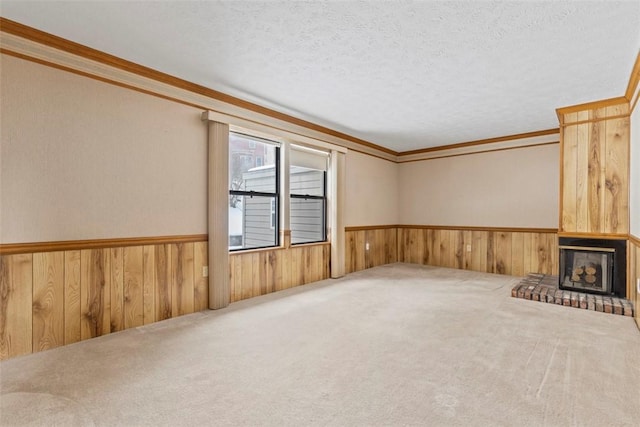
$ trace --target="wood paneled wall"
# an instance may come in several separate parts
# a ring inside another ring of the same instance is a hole
[[[519,276],[523,276],[531,272],[547,274],[557,274],[558,262],[558,244],[557,233],[552,231],[502,230],[462,229],[422,226],[403,226],[351,227],[346,230],[346,256],[345,261],[347,273],[395,262],[402,262],[437,266]],[[365,250],[368,242],[370,250]]]
[[[626,235],[629,231],[629,146],[630,142],[629,119],[629,105],[627,101],[619,104],[577,111],[559,112],[561,123],[561,171],[560,232],[603,235]]]
[[[206,242],[186,243],[29,253],[0,256],[0,360],[27,353],[36,352],[205,309],[208,305],[208,279],[202,276],[203,267],[208,264]]]
[[[348,228],[345,233],[345,272],[350,273],[381,265],[397,262],[397,229],[395,226],[389,227],[374,227]],[[369,250],[365,249],[368,242]]]
[[[207,309],[209,293],[208,278],[203,276],[203,268],[208,266],[208,242],[186,242],[161,244],[14,254],[0,256],[0,360],[56,347],[146,324]],[[329,278],[330,244],[325,243],[259,251],[231,253],[229,257],[230,273],[231,301],[236,301]]]
[[[419,228],[403,227],[398,229],[398,261],[508,275],[523,276],[529,273],[557,274],[558,240],[555,232],[477,230],[436,228],[421,227]]]
[[[148,245],[84,249],[4,255],[0,256],[0,360],[23,354],[35,352],[206,309],[208,305],[208,279],[201,274],[208,263],[207,242],[186,242]],[[402,226],[388,226],[352,228],[346,231],[346,272],[353,272],[395,262],[406,262],[521,276],[529,272],[557,274],[557,238],[555,233],[542,232],[471,230]],[[313,244],[283,248],[233,253],[229,255],[231,301],[237,301],[329,278],[330,274],[330,244]]]
[[[629,283],[627,291],[627,298],[634,303],[635,321],[640,329],[640,294],[637,290],[637,281],[640,280],[640,239],[633,237],[629,238],[628,249],[629,271],[628,277]]]
[[[231,302],[237,301],[329,278],[330,258],[330,247],[329,243],[323,243],[247,252],[230,253],[230,274]]]
[[[30,253],[0,256],[0,360],[24,354],[45,350],[137,326],[203,310],[208,308],[208,278],[203,276],[203,267],[208,266],[207,242],[183,243]],[[329,278],[330,245],[325,243],[270,250],[232,253],[229,258],[230,267],[231,301],[236,301]]]

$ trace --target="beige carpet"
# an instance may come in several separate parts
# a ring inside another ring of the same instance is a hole
[[[0,425],[117,425],[366,426],[426,425],[637,426],[640,422],[640,333],[631,318],[511,298],[510,291],[517,278],[404,264],[393,264],[231,305],[224,310],[199,313],[0,363]]]

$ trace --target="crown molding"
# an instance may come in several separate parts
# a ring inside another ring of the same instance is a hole
[[[479,140],[472,141],[437,147],[398,153],[398,163],[412,162],[417,161],[459,156],[471,154],[475,154],[521,148],[527,148],[539,146],[555,144],[559,142],[559,128],[550,129]]]
[[[385,160],[400,163],[537,146],[557,143],[559,138],[558,128],[458,143],[442,146],[399,152],[375,144],[226,94],[120,58],[2,17],[0,17],[0,44],[2,53],[84,76],[197,108],[211,111],[261,126],[265,126],[291,134],[323,141]],[[617,104],[630,101],[623,97],[559,109],[558,113]],[[637,85],[637,73],[640,61],[637,61],[629,85]]]
[[[295,133],[337,144],[349,149],[395,161],[396,151],[378,145],[314,123],[267,108],[135,63],[19,23],[0,17],[1,44],[3,52],[27,59],[33,59],[42,64],[55,66],[68,70],[75,70],[83,75],[156,95],[202,108],[258,122],[292,132],[292,126],[296,128]]]
[[[464,148],[473,146],[489,144],[499,142],[523,139],[547,135],[554,135],[560,133],[558,128],[544,130],[497,137],[459,143],[436,147],[407,151],[399,153],[399,155],[409,155],[433,152],[434,151],[439,151],[460,148]]]
[[[629,105],[629,100],[623,96],[611,98],[570,106],[558,108],[557,107],[556,111],[559,117],[571,113],[608,107],[623,104]],[[560,123],[564,123],[564,121],[560,119]]]
[[[634,65],[632,69],[626,91],[624,97],[628,100],[626,101],[632,102],[633,98],[636,93],[638,86],[640,82],[640,52],[638,52]]]

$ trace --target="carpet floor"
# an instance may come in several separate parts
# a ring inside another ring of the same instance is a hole
[[[632,318],[511,298],[509,293],[518,278],[409,264],[392,264],[233,304],[226,309],[197,313],[10,360],[0,363],[0,425],[129,426],[143,425],[334,426],[489,426],[640,425],[640,334]]]

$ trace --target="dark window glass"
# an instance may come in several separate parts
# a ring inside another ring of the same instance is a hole
[[[230,136],[229,159],[229,183],[230,187],[229,206],[229,250],[237,250],[275,246],[279,244],[278,210],[279,166],[279,148],[268,141],[238,133],[231,132]]]
[[[297,244],[326,241],[326,175],[325,171],[296,166],[290,166],[290,214],[291,244]]]

